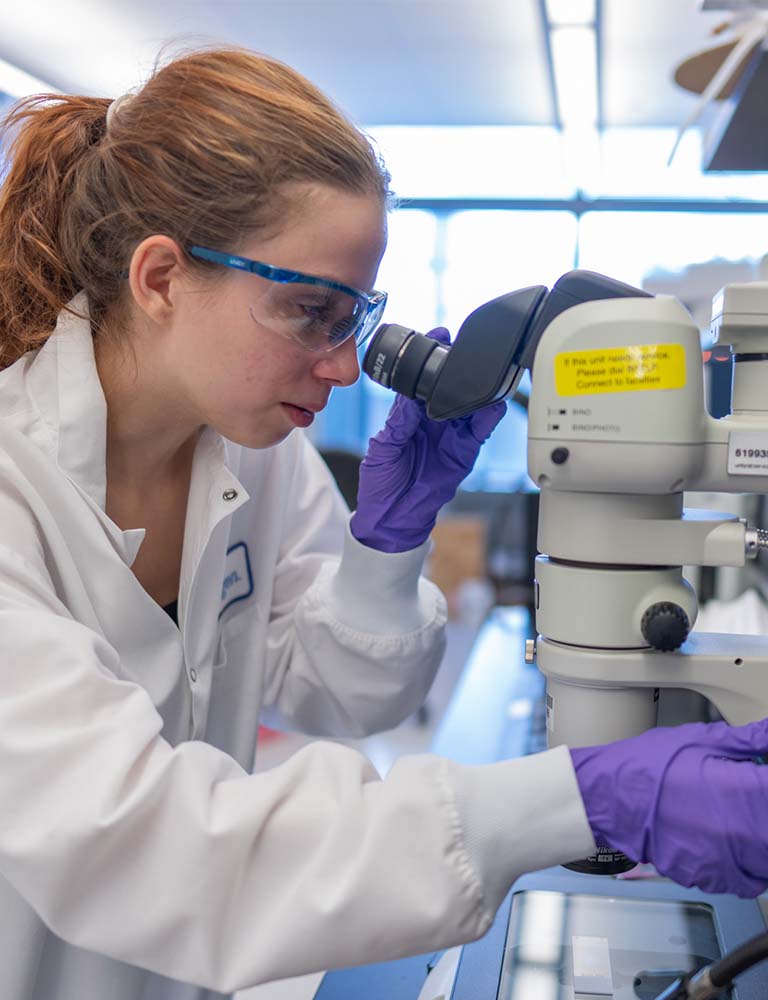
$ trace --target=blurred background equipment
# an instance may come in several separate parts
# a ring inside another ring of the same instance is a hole
[[[728,40],[707,48],[683,61],[677,68],[674,77],[676,83],[691,92],[701,94],[701,101],[681,127],[681,133],[712,105],[718,108],[704,140],[703,160],[704,168],[711,171],[730,170],[756,171],[768,169],[768,107],[766,103],[766,91],[768,87],[768,4],[761,0],[701,0],[702,11],[729,11],[730,18],[713,29],[713,34],[726,36]]]

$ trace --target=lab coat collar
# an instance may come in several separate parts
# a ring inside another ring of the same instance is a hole
[[[106,501],[106,437],[107,405],[96,368],[87,297],[80,291],[59,314],[54,331],[40,350],[29,370],[29,388],[35,403],[44,420],[56,433],[56,460],[61,469],[104,511]]]
[[[28,389],[46,425],[55,432],[55,458],[59,466],[75,484],[103,513],[106,505],[106,444],[107,404],[97,371],[86,293],[80,291],[60,313],[53,333],[39,351],[28,371]],[[248,495],[229,466],[237,464],[240,448],[225,440],[208,426],[203,430],[195,452],[190,497],[198,528],[197,546],[201,545],[212,525],[247,501]],[[133,561],[144,534],[142,528],[122,533],[129,563]]]

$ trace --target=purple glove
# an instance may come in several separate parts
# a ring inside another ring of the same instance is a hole
[[[658,871],[685,886],[696,886],[707,892],[725,892],[752,899],[768,887],[768,767],[753,760],[768,751],[768,720],[734,728],[724,723],[705,724],[697,723],[653,729],[638,736],[602,746],[570,750],[594,839],[621,851],[634,860],[653,863]]]
[[[367,454],[361,465],[357,506],[350,523],[351,532],[361,543],[378,550],[391,553],[414,549],[426,540],[434,526],[439,509],[453,498],[459,485],[472,469],[481,446],[506,412],[506,404],[502,402],[492,404],[466,417],[443,421],[433,421],[427,416],[424,403],[398,396],[393,404],[383,429],[370,440]],[[437,328],[427,335],[443,344],[450,345],[450,336],[445,328]]]

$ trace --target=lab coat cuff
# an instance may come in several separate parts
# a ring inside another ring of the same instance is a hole
[[[339,621],[359,631],[377,634],[402,634],[418,630],[432,623],[443,610],[444,601],[436,586],[420,576],[423,563],[430,546],[429,540],[415,549],[399,553],[384,553],[364,545],[355,538],[347,526],[342,556],[330,589],[333,615]]]
[[[595,852],[596,848],[567,747],[561,746],[542,753],[488,765],[474,766],[453,765],[453,783],[468,856],[476,868],[484,891],[486,905],[495,911],[517,878],[524,873],[586,857]]]

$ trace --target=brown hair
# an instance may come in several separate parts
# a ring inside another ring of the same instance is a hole
[[[156,232],[168,235],[184,247],[194,244],[232,250],[247,233],[275,224],[289,207],[286,186],[294,182],[316,182],[389,200],[389,175],[363,134],[308,80],[278,61],[236,47],[189,53],[158,69],[136,95],[120,104],[107,127],[108,99],[43,94],[22,100],[12,108],[0,130],[0,140],[9,137],[7,173],[0,188],[0,370],[46,340],[61,309],[80,288],[86,291],[95,329],[100,329],[108,312],[118,307],[124,282],[120,278],[140,240]],[[211,266],[190,260],[189,266],[205,270]]]

